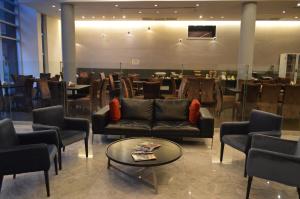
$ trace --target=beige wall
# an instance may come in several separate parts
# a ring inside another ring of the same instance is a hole
[[[236,70],[237,61],[240,21],[205,22],[167,21],[80,21],[76,21],[76,45],[77,67],[109,68],[118,67],[121,61],[124,68],[135,68],[180,69],[183,63],[185,69],[203,69]],[[255,51],[254,70],[267,70],[270,65],[279,65],[279,54],[286,52],[300,52],[300,22],[289,22],[275,21],[269,22],[259,21],[257,25]],[[198,24],[213,24],[217,25],[217,40],[187,40],[187,26]],[[141,62],[137,65],[132,65],[132,59],[137,59]],[[182,44],[178,41],[182,38]],[[152,28],[149,32],[148,27]]]
[[[47,16],[47,35],[48,55],[48,72],[52,74],[52,75],[59,74],[60,72],[60,63],[62,59],[61,37],[61,23],[59,19]]]

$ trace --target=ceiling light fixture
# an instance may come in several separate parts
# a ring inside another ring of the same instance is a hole
[[[298,4],[297,2],[297,7],[300,7],[300,1]]]
[[[284,10],[281,12],[284,14],[287,12]]]
[[[196,7],[199,7],[199,4],[196,4]]]
[[[57,7],[55,6],[57,5],[52,5],[53,8]]]
[[[138,11],[139,14],[142,14],[142,11]]]
[[[119,5],[117,4],[113,5],[116,7],[119,7]]]
[[[154,4],[154,7],[158,7],[158,4]]]

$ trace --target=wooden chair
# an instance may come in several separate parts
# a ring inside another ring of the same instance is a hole
[[[49,80],[51,76],[51,73],[40,73],[40,79],[44,79]]]
[[[120,93],[120,89],[116,87],[115,82],[115,75],[111,74],[110,73],[108,77],[110,89],[110,97],[111,99],[115,97],[119,97]]]
[[[135,95],[134,89],[133,88],[133,84],[130,78],[124,78],[125,82],[128,92],[128,96],[129,98],[133,98]]]
[[[178,95],[178,99],[182,99],[186,98],[188,86],[188,79],[187,77],[183,77],[182,79],[179,87],[177,97]]]
[[[299,119],[300,115],[300,85],[288,85],[284,87],[285,92],[282,107],[280,111],[284,119]]]
[[[108,99],[107,101],[109,94],[107,91],[107,89],[109,85],[108,79],[103,79],[105,80],[102,80],[100,89],[99,104],[101,108],[107,105],[108,103]]]
[[[157,99],[161,98],[160,91],[160,87],[161,83],[159,82],[144,82],[143,85],[143,89],[144,99]]]
[[[49,87],[48,80],[44,78],[43,78],[41,79],[40,79],[38,83],[39,83],[39,87],[40,95],[41,105],[42,107],[46,106],[50,106],[51,104],[51,93]]]
[[[278,113],[278,101],[280,93],[281,87],[281,85],[277,84],[264,84],[263,83],[262,88],[261,96],[258,103],[257,104],[257,108],[264,111],[269,112],[276,114]]]
[[[123,78],[119,81],[121,81],[121,90],[120,88],[122,95],[121,93],[122,97],[127,98],[129,98],[129,94],[127,86],[124,78]]]
[[[186,98],[190,100],[195,99],[200,99],[200,79],[198,78],[189,78],[188,81],[186,94]]]
[[[215,79],[200,78],[200,82],[201,96],[201,103],[207,106],[214,106],[216,102],[215,97]]]

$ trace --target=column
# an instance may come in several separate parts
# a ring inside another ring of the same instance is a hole
[[[244,80],[252,77],[252,71],[254,55],[255,36],[256,10],[256,6],[257,8],[256,2],[244,2],[242,5],[241,19],[240,36],[239,52],[238,59],[238,79],[244,79]]]
[[[76,60],[75,41],[75,29],[74,10],[74,6],[71,4],[67,3],[63,3],[62,5],[61,3],[61,19],[62,41],[62,57],[63,65],[64,79],[67,83],[69,81],[76,82],[76,76],[75,78],[76,73],[75,60]]]

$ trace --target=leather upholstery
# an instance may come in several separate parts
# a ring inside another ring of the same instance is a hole
[[[124,134],[132,136],[138,136],[138,135],[143,136],[147,135],[150,136],[151,127],[151,123],[149,121],[145,120],[121,120],[115,123],[109,123],[105,128],[105,132],[106,130],[108,134],[113,134],[117,135]]]
[[[61,135],[62,145],[65,146],[69,145],[78,141],[82,140],[86,137],[86,133],[85,131],[73,130],[61,130],[60,133]]]
[[[43,124],[51,126],[56,126],[60,128],[62,128],[64,123],[64,112],[62,106],[58,105],[59,106],[55,106],[49,107],[41,108],[33,110],[33,121],[34,123]]]
[[[146,120],[150,121],[152,120],[153,110],[153,100],[149,100],[133,99],[122,99],[121,102],[121,115],[122,119],[127,120]]]
[[[114,123],[109,120],[109,107],[107,106],[101,109],[97,112],[92,115],[92,126],[93,134],[109,134],[133,136],[158,136],[177,137],[192,137],[213,138],[214,132],[214,118],[206,108],[200,108],[200,118],[197,125],[191,125],[188,121],[188,112],[186,112],[185,116],[177,116],[185,112],[184,110],[188,110],[189,100],[165,100],[165,103],[161,102],[164,100],[155,100],[154,103],[160,102],[161,111],[171,111],[171,114],[178,114],[175,116],[170,116],[170,113],[160,113],[166,118],[178,119],[176,120],[157,120],[156,117],[152,117],[155,113],[151,112],[151,116],[147,116],[149,120],[133,119],[126,119],[122,118],[119,122]],[[124,99],[121,101],[128,102],[126,105],[130,104],[130,108],[132,108],[133,114],[142,114],[145,107],[149,102],[154,102],[151,100]],[[125,109],[127,114],[127,108],[126,110],[122,104],[123,108],[122,117],[124,114]],[[150,110],[146,115],[150,114]],[[148,109],[145,110],[149,110],[149,106]],[[132,113],[128,114],[131,115]]]
[[[158,137],[180,137],[184,136],[191,137],[197,137],[197,136],[200,132],[199,128],[195,125],[190,124],[188,121],[158,121],[154,123],[152,129],[152,135]]]
[[[155,120],[158,121],[187,121],[188,119],[188,115],[189,101],[185,99],[171,100],[164,100],[156,99],[154,104],[155,108]]]
[[[247,143],[251,140],[248,139],[248,135],[227,135],[222,138],[222,141],[232,147],[240,151],[245,152],[247,151],[247,145],[251,143]]]

